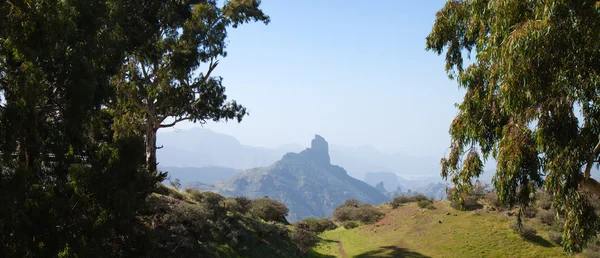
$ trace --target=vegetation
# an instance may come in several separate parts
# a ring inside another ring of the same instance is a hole
[[[153,15],[154,23],[147,30],[148,34],[140,48],[128,52],[118,73],[111,78],[111,83],[116,91],[116,100],[109,105],[116,118],[115,123],[116,130],[135,131],[144,135],[146,140],[146,155],[149,171],[156,171],[156,134],[159,129],[173,126],[182,121],[198,122],[202,124],[209,120],[215,121],[233,119],[240,121],[246,114],[246,109],[234,101],[228,103],[221,77],[212,76],[220,59],[226,56],[227,29],[252,21],[269,22],[269,18],[259,8],[259,1],[226,1],[221,8],[215,0],[207,1],[188,0],[180,2],[164,0],[155,4],[157,10]],[[204,73],[197,74],[197,69],[205,69]]]
[[[226,198],[215,193],[191,190],[187,193],[183,193],[171,188],[161,186],[158,192],[149,196],[143,209],[140,214],[143,222],[148,227],[150,239],[155,245],[150,251],[153,257],[258,257],[266,255],[284,257],[295,256],[304,249],[307,239],[311,237],[298,229],[291,228],[282,223],[265,221],[248,213],[239,212],[239,206],[226,204],[237,203],[236,198]],[[309,232],[314,240],[315,235]]]
[[[525,223],[535,228],[538,233],[532,240],[523,238],[508,227],[515,222],[515,217],[506,216],[503,212],[482,212],[478,217],[470,211],[463,211],[451,209],[449,201],[438,201],[433,204],[437,209],[423,212],[415,203],[409,203],[396,209],[384,204],[379,208],[386,216],[374,224],[348,229],[342,227],[324,232],[319,235],[323,240],[319,243],[315,249],[318,253],[340,257],[340,244],[347,257],[539,257],[573,257],[563,251],[559,245],[555,245],[547,238],[549,230],[546,226],[540,224],[537,219],[524,219]]]
[[[298,225],[303,224],[307,226],[304,228],[314,233],[319,233],[323,232],[327,230],[331,230],[337,228],[336,224],[331,220],[328,218],[322,218],[318,219],[313,217],[308,217],[310,218],[306,218],[299,222],[295,223],[295,226],[298,227]]]
[[[451,124],[450,133],[452,139],[450,154],[441,160],[443,177],[450,180],[458,189],[457,193],[462,194],[472,191],[471,179],[482,175],[484,162],[491,157],[498,161],[493,182],[500,201],[508,206],[519,205],[521,212],[532,203],[536,189],[542,186],[553,198],[554,207],[565,214],[563,248],[568,251],[581,251],[598,232],[599,219],[583,190],[587,189],[596,194],[600,193],[599,183],[589,176],[591,168],[599,160],[600,110],[597,91],[600,81],[600,54],[597,50],[600,46],[600,34],[596,32],[600,24],[600,5],[595,1],[493,1],[467,0],[463,1],[449,1],[436,15],[435,24],[426,39],[426,49],[446,56],[446,70],[450,78],[456,78],[458,85],[466,90],[464,100],[458,105],[459,113]],[[464,61],[464,54],[475,58],[466,68]]]
[[[289,209],[283,203],[264,197],[266,198],[261,198],[252,200],[250,207],[250,213],[253,215],[266,221],[271,221],[278,222],[287,223],[285,216],[287,216]]]
[[[433,202],[430,200],[422,200],[417,202],[418,207],[428,209],[435,209],[434,205],[433,207]]]
[[[337,207],[334,211],[333,215],[333,219],[340,222],[352,221],[356,221],[364,223],[371,223],[376,221],[384,215],[377,208],[370,204],[365,203],[361,203],[355,199],[349,199],[343,204]]]
[[[402,204],[413,202],[428,201],[430,200],[424,195],[422,194],[416,194],[418,195],[411,196],[405,195],[401,195],[394,198],[393,199],[391,203],[392,208],[397,208]]]
[[[526,239],[534,239],[537,233],[537,230],[531,226],[526,224],[524,224],[518,225],[520,224],[515,222],[510,225],[510,228],[517,233],[522,237]]]

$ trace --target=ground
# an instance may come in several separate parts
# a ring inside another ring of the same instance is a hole
[[[509,228],[509,224],[515,220],[515,216],[509,216],[499,212],[480,210],[482,214],[478,215],[471,211],[458,211],[451,208],[448,201],[439,201],[434,204],[436,210],[423,210],[414,203],[406,204],[396,209],[392,209],[387,205],[381,206],[387,215],[375,224],[362,226],[354,229],[345,229],[341,227],[335,230],[323,232],[320,236],[323,241],[315,248],[315,252],[329,257],[333,256],[338,257],[580,257],[567,255],[561,247],[551,242],[547,236],[550,229],[535,218],[526,220],[525,223],[532,225],[537,229],[537,237],[532,240],[523,239]]]

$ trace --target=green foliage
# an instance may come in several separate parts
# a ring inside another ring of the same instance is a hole
[[[460,193],[454,188],[450,188],[452,189],[448,189],[447,198],[451,203],[451,207],[458,210],[474,210],[480,208],[481,206],[478,202],[482,195],[476,194],[473,191],[468,193]]]
[[[590,242],[586,248],[583,253],[584,257],[591,258],[600,258],[600,241],[597,237],[591,241]]]
[[[598,182],[590,178],[590,170],[600,155],[598,140],[600,133],[600,107],[596,90],[600,84],[599,62],[600,35],[596,32],[600,25],[600,6],[594,1],[581,2],[553,0],[549,1],[493,1],[467,0],[463,1],[449,1],[436,15],[435,24],[426,39],[426,49],[446,56],[446,70],[450,78],[456,78],[458,85],[466,90],[464,99],[458,106],[459,112],[451,124],[450,134],[452,139],[450,154],[441,160],[442,176],[456,185],[459,203],[471,189],[471,179],[482,174],[482,163],[491,157],[497,160],[496,174],[492,180],[500,201],[510,207],[518,205],[523,209],[533,202],[535,190],[542,185],[553,198],[555,209],[565,214],[565,240],[561,243],[566,251],[581,251],[587,241],[598,233],[598,216],[585,198],[584,188],[599,192]],[[468,67],[464,67],[464,54],[476,57]],[[580,116],[574,114],[580,108]]]
[[[550,211],[542,210],[540,210],[537,215],[541,222],[549,226],[553,225],[555,223],[556,219],[554,212]]]
[[[143,137],[133,133],[116,136],[110,128],[115,118],[104,109],[111,101],[112,88],[108,82],[123,61],[125,52],[140,48],[140,40],[149,36],[144,26],[153,19],[143,14],[148,1],[44,1],[0,1],[0,118],[0,222],[0,257],[54,257],[59,256],[94,257],[144,256],[150,246],[144,229],[137,221],[136,214],[146,197],[162,179],[163,175],[148,172],[143,166]]]
[[[268,198],[260,198],[252,200],[250,211],[251,214],[266,221],[287,222],[285,218],[290,210],[282,203]]]
[[[310,250],[317,245],[318,242],[320,241],[318,237],[311,231],[302,227],[297,227],[296,229],[292,231],[290,236],[292,240],[297,246],[300,250],[301,252],[305,253]]]
[[[426,209],[435,209],[434,205],[433,207],[433,202],[429,200],[422,200],[417,202],[418,207]]]
[[[406,203],[415,202],[425,201],[429,201],[429,200],[426,196],[422,194],[412,196],[402,195],[395,197],[394,198],[391,203],[392,208],[396,209],[397,208],[402,204]]]
[[[247,213],[250,211],[252,203],[252,200],[244,196],[239,196],[234,198],[237,203],[239,206],[239,212],[243,214]]]
[[[302,224],[306,225],[307,229],[308,230],[314,233],[319,233],[323,232],[327,230],[331,230],[337,228],[337,226],[331,220],[327,218],[323,218],[319,219],[312,217],[308,217],[310,218],[306,218],[301,221],[296,223],[296,227],[298,227],[298,224],[302,223]]]
[[[350,202],[346,201],[345,203],[337,207],[334,211],[333,215],[333,219],[340,222],[349,221],[360,221],[364,223],[371,223],[376,221],[383,217],[383,213],[378,209],[371,204],[363,203],[352,201]]]
[[[143,47],[134,51],[129,51],[119,73],[112,77],[111,83],[116,90],[116,100],[110,107],[116,117],[114,125],[118,133],[134,130],[143,133],[146,138],[146,153],[149,171],[156,171],[156,133],[161,128],[171,127],[182,121],[198,122],[203,124],[209,121],[217,121],[235,119],[239,122],[247,113],[246,108],[233,101],[228,101],[221,77],[212,74],[218,65],[220,59],[226,57],[227,33],[229,27],[235,28],[244,23],[261,21],[266,24],[271,20],[263,13],[258,0],[240,0],[224,1],[221,7],[217,1],[180,1],[162,0],[153,2],[151,6],[155,8],[150,14],[154,19],[149,29],[150,34],[143,43]],[[200,69],[204,69],[204,73],[196,73]]]
[[[536,237],[537,231],[535,228],[527,224],[522,224],[520,227],[517,222],[510,224],[510,228],[515,232],[519,234],[522,238],[526,239],[530,239],[530,240]]]
[[[548,238],[553,242],[559,245],[561,244],[562,240],[562,234],[559,232],[554,231],[550,231],[548,234]]]
[[[342,221],[342,226],[346,229],[352,229],[357,227],[360,225],[355,221],[344,221],[343,223]]]

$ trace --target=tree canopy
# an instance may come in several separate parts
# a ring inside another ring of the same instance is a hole
[[[511,205],[520,205],[522,210],[534,199],[537,187],[542,186],[554,197],[554,204],[565,217],[562,246],[569,251],[580,251],[589,239],[597,234],[599,228],[598,217],[587,196],[599,192],[598,182],[589,176],[591,167],[597,165],[600,152],[600,32],[600,1],[563,0],[529,1],[449,0],[437,14],[434,26],[426,39],[426,49],[446,56],[446,71],[466,92],[463,100],[458,106],[459,112],[450,126],[451,143],[449,155],[441,160],[443,177],[450,180],[456,186],[458,198],[471,190],[471,179],[482,175],[484,162],[491,158],[498,160],[493,183],[502,202]],[[470,62],[464,62],[470,55],[476,57]]]
[[[255,21],[269,22],[269,18],[259,9],[260,1],[252,0],[233,0],[225,1],[223,6],[219,7],[216,0],[203,1],[198,0],[174,1],[165,0],[156,2],[158,10],[150,36],[139,49],[128,53],[120,72],[111,80],[117,91],[116,101],[110,105],[119,119],[115,120],[115,128],[122,128],[136,130],[144,133],[146,141],[146,156],[149,170],[156,171],[156,133],[161,128],[171,127],[182,121],[188,121],[204,123],[208,120],[218,121],[232,119],[239,121],[247,114],[246,108],[233,101],[228,101],[221,77],[213,76],[213,72],[217,67],[220,58],[226,57],[227,28],[231,27],[235,28],[244,23]],[[206,72],[198,72],[202,68]]]
[[[80,1],[42,0],[2,1],[0,5],[0,154],[0,257],[94,257],[147,256],[155,246],[148,227],[139,215],[146,203],[146,199],[165,175],[156,171],[156,164],[149,166],[145,156],[148,136],[144,122],[149,122],[154,134],[166,117],[203,121],[207,119],[242,118],[246,110],[234,102],[227,103],[220,77],[210,77],[218,62],[217,58],[225,56],[226,28],[255,20],[268,22],[268,17],[262,13],[257,0],[231,0],[223,2],[223,7],[217,7],[217,1],[128,0]],[[194,70],[209,61],[208,73],[193,77]]]

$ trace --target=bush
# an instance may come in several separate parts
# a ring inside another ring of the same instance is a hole
[[[556,221],[556,219],[550,228],[554,231],[561,232],[562,232],[564,228],[564,222],[559,220],[560,221]]]
[[[250,211],[252,203],[252,200],[244,196],[239,196],[234,198],[238,204],[240,209],[239,212],[243,214],[247,213]]]
[[[587,247],[583,252],[584,257],[593,258],[600,258],[600,240],[598,239],[596,239],[589,242]]]
[[[552,226],[555,222],[556,220],[553,212],[552,211],[544,210],[540,210],[538,214],[538,218],[539,218],[541,222],[549,226]]]
[[[535,228],[531,227],[530,225],[524,224],[523,223],[522,228],[519,228],[516,222],[510,225],[510,228],[521,236],[522,238],[527,239],[532,239],[536,236],[537,232]]]
[[[410,202],[410,198],[409,196],[401,195],[394,198],[393,199],[391,203],[391,207],[394,209],[398,208],[401,204],[407,203]]]
[[[544,192],[538,192],[538,195],[536,203],[537,207],[544,210],[550,210],[552,207],[552,198],[548,193]]]
[[[267,198],[252,199],[250,213],[254,216],[262,219],[266,221],[286,222],[285,216],[287,216],[289,209],[283,203]]]
[[[291,239],[302,252],[305,253],[309,250],[310,250],[319,242],[319,238],[312,232],[304,229],[299,228],[295,228],[292,232],[290,236]]]
[[[346,229],[352,229],[357,227],[360,225],[357,222],[353,221],[346,221],[342,223],[342,226]]]
[[[351,220],[364,222],[365,223],[370,223],[379,219],[384,215],[377,208],[369,204],[360,204],[357,206],[349,206],[345,204],[342,204],[334,210],[333,217],[334,220],[342,222]]]
[[[485,201],[492,207],[497,208],[495,209],[501,210],[503,209],[503,205],[502,204],[499,200],[497,194],[497,192],[493,191],[487,192],[484,196]]]
[[[327,230],[335,229],[337,226],[331,220],[327,218],[323,218],[319,219],[312,217],[309,218],[306,218],[296,224],[297,228],[302,222],[305,226],[306,224],[306,229],[310,231],[315,233],[319,233],[323,232]]]
[[[411,197],[411,202],[429,201],[427,200],[429,200],[426,196],[422,194],[417,194],[419,195],[415,195]]]
[[[562,234],[558,232],[554,231],[552,231],[548,233],[548,238],[553,242],[559,245],[561,244],[562,240]]]
[[[529,206],[524,209],[523,214],[525,218],[535,218],[537,213],[537,208],[536,208],[532,206]]]
[[[356,200],[358,199],[352,198],[347,200],[342,205],[342,206],[351,207],[358,207],[360,205],[360,201]]]
[[[461,205],[460,199],[455,196],[455,194],[456,189],[452,188],[447,191],[447,199],[451,201],[450,206],[455,209],[460,210],[474,210],[479,208],[482,207],[478,202],[482,195],[472,193],[467,195],[463,196],[463,204]]]
[[[429,200],[422,200],[418,201],[417,205],[421,208],[431,209],[435,209],[435,207],[434,207],[432,202]]]

